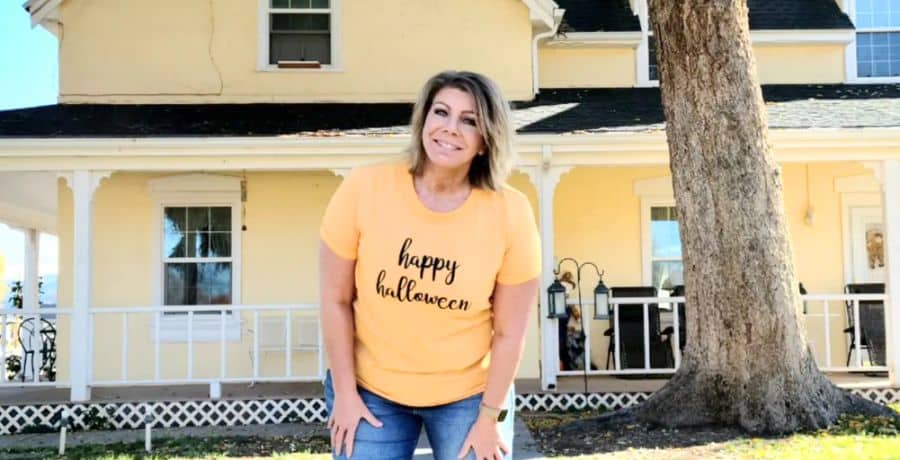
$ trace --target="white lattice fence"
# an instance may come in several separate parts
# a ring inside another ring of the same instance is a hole
[[[224,426],[302,422],[311,423],[325,421],[327,416],[324,398],[303,398],[299,399],[256,399],[250,400],[137,402],[78,404],[0,405],[0,434],[18,433],[28,427],[42,427],[56,429],[62,409],[69,409],[75,429],[84,429],[86,417],[93,408],[116,428],[142,428],[147,410],[151,411],[154,417],[153,427],[177,427],[217,425]],[[517,394],[516,399],[516,410],[540,411],[598,409],[613,410],[643,402],[651,395],[646,392],[623,392],[619,393],[549,393]],[[857,389],[852,392],[882,404],[900,403],[900,389]]]

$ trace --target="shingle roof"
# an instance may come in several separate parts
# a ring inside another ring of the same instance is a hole
[[[749,22],[751,30],[804,29],[853,29],[854,27],[847,15],[842,12],[834,0],[748,0]],[[587,32],[600,31],[640,31],[639,20],[632,10],[628,0],[556,0],[557,4],[566,10],[563,20],[563,31]]]
[[[388,136],[406,134],[411,104],[333,104],[239,104],[105,105],[97,104],[55,105],[0,112],[0,137],[27,137],[50,138],[83,137],[263,136],[299,134],[317,136],[340,135]],[[514,120],[519,133],[548,133],[552,134],[658,130],[665,127],[658,88],[623,88],[619,89],[584,89],[544,90],[534,101],[514,103]],[[821,128],[900,127],[900,85],[772,85],[763,87],[770,128]]]
[[[566,11],[560,28],[562,32],[625,31],[641,31],[640,24],[637,16],[633,14],[628,0],[556,0],[557,4]]]

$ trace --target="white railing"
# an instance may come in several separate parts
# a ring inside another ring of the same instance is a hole
[[[9,308],[0,310],[0,387],[41,386],[67,386],[67,381],[57,380],[56,369],[58,363],[57,356],[60,346],[56,328],[57,318],[71,314],[71,309],[55,308],[42,308],[36,312]],[[13,359],[17,358],[19,370],[10,376]]]
[[[104,324],[102,334],[113,337],[104,340],[121,348],[115,357],[116,350],[110,350],[107,358],[118,360],[118,376],[110,376],[113,366],[106,365],[101,375],[96,375],[94,362],[89,363],[91,374],[89,380],[91,386],[201,384],[320,381],[324,377],[325,367],[318,305],[224,305],[91,308],[90,317],[92,345],[103,339],[98,334],[98,324]],[[202,375],[195,370],[198,363],[210,364],[210,345],[198,360],[196,349],[204,343],[214,344],[218,347],[216,370]],[[294,353],[312,353],[315,357],[313,372],[294,373]],[[283,368],[277,372],[263,372],[260,362],[279,353],[283,359]],[[133,363],[132,348],[151,352],[149,359]],[[185,359],[184,367],[180,372],[175,368],[179,359]],[[110,326],[120,332],[111,335]],[[294,331],[295,322],[300,326]]]
[[[606,327],[613,331],[609,335],[613,356],[612,369],[600,369],[601,362],[594,363],[598,369],[592,369],[592,350],[600,341],[592,339],[596,332],[591,329],[596,321],[602,324],[602,320],[594,320],[593,301],[582,302],[582,321],[584,337],[584,368],[575,370],[560,370],[558,375],[585,375],[671,374],[676,371],[681,362],[680,335],[680,320],[676,306],[685,302],[684,297],[621,297],[609,299],[613,312]],[[864,362],[860,344],[864,333],[860,320],[860,302],[879,301],[884,309],[887,296],[883,294],[829,294],[800,296],[805,305],[804,318],[808,335],[819,369],[825,372],[888,371],[888,366],[871,364],[871,356]],[[622,359],[621,338],[617,337],[617,331],[621,331],[620,314],[622,308],[642,308],[642,333],[643,361],[639,367],[623,367]],[[672,330],[666,342],[672,350],[656,350],[657,353],[670,353],[672,366],[658,367],[650,366],[654,346],[659,346],[660,331],[670,326]],[[835,345],[849,354],[852,339],[856,344],[850,364],[835,365],[833,349]],[[651,333],[650,304],[658,305],[660,315],[659,328]],[[820,349],[812,338],[815,333],[815,338],[823,337],[824,347]],[[852,336],[844,331],[852,323]],[[578,302],[568,301],[568,305],[575,306]],[[886,328],[884,319],[879,327]],[[867,337],[870,347],[873,339]],[[606,350],[602,350],[608,361]],[[886,334],[886,329],[878,332]],[[817,322],[818,317],[822,319],[821,323]]]

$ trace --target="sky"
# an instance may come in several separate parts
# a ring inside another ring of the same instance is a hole
[[[22,8],[23,0],[0,0],[0,110],[4,110],[42,105],[55,104],[58,93],[58,45],[55,37],[41,27],[31,28],[30,17]],[[23,271],[24,239],[22,232],[9,229],[0,219],[0,253],[5,259],[5,273],[0,273],[0,280],[21,279]],[[57,273],[58,248],[57,237],[49,235],[42,235],[40,243],[41,250],[39,264],[41,274]]]

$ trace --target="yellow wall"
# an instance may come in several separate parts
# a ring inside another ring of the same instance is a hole
[[[483,72],[496,79],[511,100],[531,99],[531,26],[527,7],[520,0],[463,0],[448,2],[410,0],[372,1],[342,0],[342,72],[295,71],[257,72],[258,45],[257,0],[242,0],[123,2],[116,0],[70,1],[62,4],[64,31],[60,45],[60,98],[62,102],[202,102],[381,101],[411,101],[428,76],[447,68],[466,69]]]
[[[541,47],[539,51],[539,79],[541,88],[574,88],[597,87],[629,87],[634,86],[636,79],[636,73],[635,48],[573,48]]]
[[[760,82],[764,84],[793,83],[839,83],[845,80],[844,53],[845,46],[841,45],[818,45],[796,46],[770,45],[754,45],[754,51],[757,63]]]

